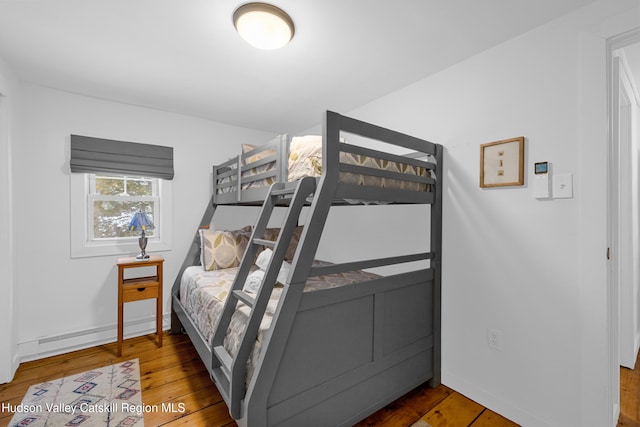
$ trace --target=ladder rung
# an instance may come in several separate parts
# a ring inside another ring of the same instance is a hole
[[[255,238],[253,241],[254,244],[261,245],[273,248],[274,247],[275,247],[276,242],[274,241],[262,239]]]
[[[242,290],[234,290],[232,293],[236,298],[246,305],[252,308],[255,304],[255,298],[247,294],[247,293]]]
[[[276,190],[272,190],[271,195],[274,196],[290,195],[294,193],[296,189],[297,188],[293,187],[291,188],[287,188]]]
[[[226,350],[223,346],[217,346],[213,348],[214,354],[221,364],[223,368],[227,370],[227,372],[231,372],[231,368],[233,360],[230,354]]]

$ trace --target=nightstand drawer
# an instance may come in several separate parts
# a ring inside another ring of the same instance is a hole
[[[127,302],[140,300],[154,298],[158,298],[158,290],[159,288],[158,283],[140,283],[133,285],[128,285],[123,287],[123,302]]]

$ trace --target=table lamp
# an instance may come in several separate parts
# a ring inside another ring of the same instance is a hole
[[[139,255],[135,259],[148,259],[149,255],[145,251],[148,239],[145,235],[145,229],[154,229],[154,224],[145,213],[140,210],[134,213],[129,224],[129,229],[133,231],[137,231],[141,230],[141,235],[138,240],[141,251]]]

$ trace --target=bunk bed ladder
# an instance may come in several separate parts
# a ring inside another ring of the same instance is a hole
[[[248,360],[256,339],[260,325],[281,267],[301,210],[309,196],[316,191],[316,178],[304,178],[296,183],[276,183],[272,185],[266,197],[252,234],[250,243],[247,247],[211,341],[212,353],[212,364],[211,375],[228,405],[232,417],[238,420],[241,416],[241,402],[245,395],[246,371]],[[239,303],[250,307],[250,315],[236,354],[232,356],[224,347],[224,340],[233,314]],[[273,254],[257,293],[253,295],[242,290],[259,249],[264,246],[273,248]],[[262,238],[269,222],[274,208],[281,200],[288,200],[289,204],[284,223],[276,241],[269,241]]]

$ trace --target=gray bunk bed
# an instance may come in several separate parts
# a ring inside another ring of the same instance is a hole
[[[440,145],[327,111],[323,121],[321,176],[302,177],[290,183],[287,168],[291,140],[284,136],[215,167],[213,197],[202,218],[201,228],[208,227],[218,205],[261,205],[257,221],[251,232],[242,260],[237,268],[223,272],[233,281],[220,302],[217,314],[194,313],[188,302],[203,298],[186,295],[185,276],[200,264],[200,238],[198,232],[172,290],[172,332],[188,334],[229,408],[230,413],[240,426],[347,426],[355,423],[428,380],[432,387],[440,383],[441,350],[440,325],[441,309],[442,171],[443,151]],[[430,236],[416,236],[425,241],[425,252],[336,264],[315,261],[316,252],[330,208],[346,201],[430,205]],[[264,246],[273,249],[258,290],[254,294],[243,289],[259,252]],[[343,133],[380,141],[412,154],[400,155],[349,144],[340,140]],[[305,205],[308,209],[286,279],[278,278]],[[415,262],[421,266],[404,273],[379,276],[360,271],[377,267]],[[285,206],[286,213],[277,237],[270,240],[264,238],[272,214],[277,206]],[[312,285],[317,278],[350,274],[358,279],[338,286]],[[213,331],[204,331],[196,317],[215,317]],[[346,160],[348,156],[375,161],[355,164]],[[395,164],[394,170],[370,166],[376,162],[380,165]]]

